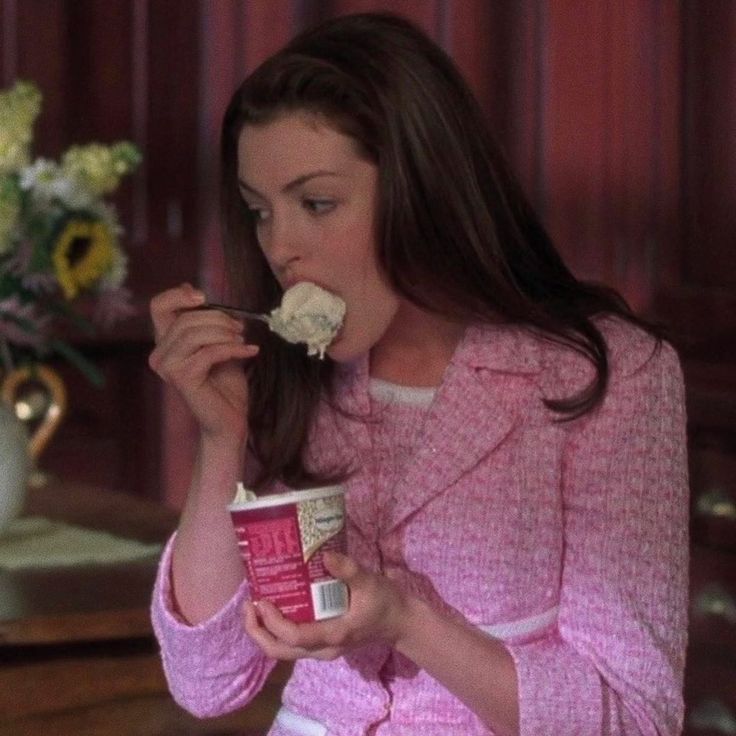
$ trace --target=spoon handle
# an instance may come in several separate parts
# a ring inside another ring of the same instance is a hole
[[[205,304],[195,307],[196,310],[204,310],[211,309],[218,310],[237,317],[242,317],[259,320],[264,322],[269,323],[270,319],[268,315],[253,312],[231,306],[214,303],[205,303]]]

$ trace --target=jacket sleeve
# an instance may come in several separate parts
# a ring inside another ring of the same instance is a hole
[[[247,596],[247,583],[243,583],[230,601],[210,619],[194,626],[186,624],[175,610],[171,588],[171,559],[174,534],[163,552],[153,593],[151,612],[154,631],[159,643],[164,671],[172,697],[182,707],[199,718],[213,717],[236,710],[250,702],[262,688],[276,661],[266,657],[245,632],[242,608]]]
[[[516,663],[520,697],[520,731],[523,736],[541,736],[565,733],[592,736],[674,736],[681,733],[684,708],[682,694],[687,628],[688,561],[688,493],[683,380],[675,350],[664,342],[632,373],[613,372],[605,403],[571,429],[563,461],[564,552],[558,629],[553,637],[525,644],[507,645]]]

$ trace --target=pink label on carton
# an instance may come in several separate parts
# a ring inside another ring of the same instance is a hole
[[[296,622],[306,622],[325,619],[339,615],[347,610],[348,599],[346,585],[330,576],[323,564],[322,552],[326,550],[345,552],[344,510],[344,497],[340,488],[331,487],[261,498],[254,502],[230,505],[230,510],[254,601],[264,598],[274,603],[286,617]]]

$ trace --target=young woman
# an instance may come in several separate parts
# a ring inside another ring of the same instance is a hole
[[[151,303],[156,340],[150,366],[184,396],[201,428],[198,462],[178,531],[165,551],[154,596],[153,617],[172,694],[185,707],[202,718],[242,707],[256,695],[277,660],[296,660],[271,736],[299,734],[504,735],[671,735],[681,731],[687,595],[687,492],[682,378],[675,352],[646,329],[613,291],[576,280],[563,264],[493,144],[474,98],[444,52],[408,22],[388,15],[368,14],[334,19],[302,35],[256,70],[235,94],[225,116],[222,138],[223,194],[226,245],[235,296],[243,307],[264,313],[278,304],[284,289],[306,279],[340,296],[347,304],[346,321],[323,362],[261,328],[200,307],[206,297],[188,284],[166,291]],[[262,493],[342,481],[347,488],[348,556],[331,555],[330,570],[350,587],[350,609],[341,617],[312,624],[292,624],[268,603],[251,604],[227,507],[241,478]]]

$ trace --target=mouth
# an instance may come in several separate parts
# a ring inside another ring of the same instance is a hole
[[[345,319],[337,331],[332,341],[332,345],[338,342],[342,339],[345,329]]]
[[[307,277],[291,277],[284,280],[282,284],[283,292],[287,291],[298,284],[304,282],[311,283],[332,294],[341,298],[342,297],[336,290],[319,280]]]
[[[287,291],[294,286],[303,281],[308,281],[308,279],[299,278],[295,277],[290,278],[286,279],[281,283],[283,291]]]

